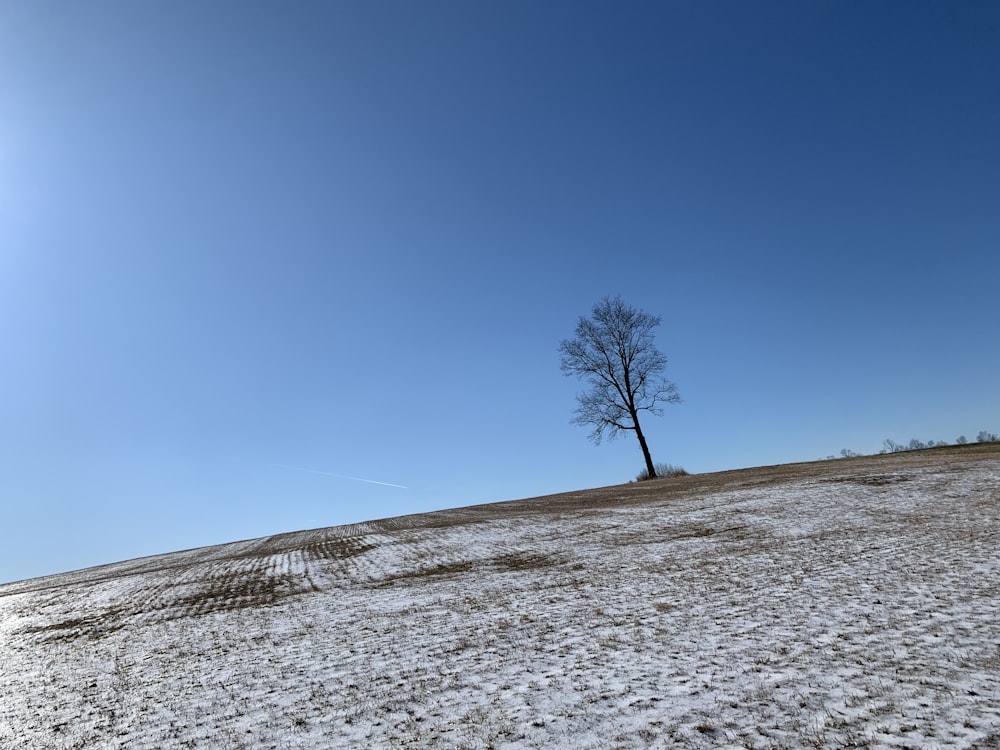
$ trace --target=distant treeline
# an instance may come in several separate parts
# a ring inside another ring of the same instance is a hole
[[[952,445],[967,445],[970,441],[963,435],[957,438],[953,443],[932,440],[925,442],[915,438],[906,443],[898,443],[890,438],[885,439],[882,450],[878,454],[886,454],[920,450],[938,447],[944,447]],[[983,430],[979,432],[976,438],[976,443],[989,443],[1000,442],[1000,438],[997,434]],[[861,456],[866,454],[856,452],[845,448],[840,451],[840,456],[845,458]],[[835,458],[835,456],[828,456],[828,458]]]

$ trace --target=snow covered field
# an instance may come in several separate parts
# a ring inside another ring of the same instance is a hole
[[[730,473],[655,482],[299,533],[145,559],[0,587],[0,748],[505,748],[804,748],[821,747],[1000,748],[1000,451],[944,458],[899,456],[824,462],[790,476]]]

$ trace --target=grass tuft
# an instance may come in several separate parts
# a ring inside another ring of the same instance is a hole
[[[690,475],[684,468],[665,463],[659,463],[654,465],[656,476],[655,478],[666,478],[684,476]],[[644,468],[637,476],[635,481],[645,481],[651,478],[649,475],[648,470]]]

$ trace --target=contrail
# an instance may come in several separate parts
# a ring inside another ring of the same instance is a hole
[[[404,489],[408,489],[407,486],[346,475],[324,471],[312,469],[281,464],[272,464],[280,468],[335,477],[385,486]]]

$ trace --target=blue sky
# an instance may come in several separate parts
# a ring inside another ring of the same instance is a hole
[[[664,319],[656,338],[685,402],[644,423],[654,459],[699,472],[821,458],[846,448],[875,453],[885,438],[939,440],[1000,428],[998,282],[1000,278],[1000,6],[991,2],[534,2],[41,2],[0,5],[0,582],[144,555],[300,529],[625,482],[643,467],[631,436],[595,448],[570,420],[580,384],[561,375],[557,347],[597,299],[613,294]]]

